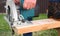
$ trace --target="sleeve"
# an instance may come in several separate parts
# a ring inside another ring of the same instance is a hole
[[[24,0],[20,0],[20,8],[24,8],[23,7]]]

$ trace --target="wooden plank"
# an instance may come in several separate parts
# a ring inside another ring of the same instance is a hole
[[[13,28],[14,30],[17,34],[21,34],[25,33],[38,31],[45,30],[49,29],[56,28],[60,27],[60,21],[58,21],[51,19],[42,19],[44,20],[40,20],[32,21],[33,24],[32,25],[22,26],[16,26]]]

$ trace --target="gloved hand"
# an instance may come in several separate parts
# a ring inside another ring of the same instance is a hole
[[[25,9],[30,9],[34,8],[36,4],[36,0],[24,0],[23,7]]]

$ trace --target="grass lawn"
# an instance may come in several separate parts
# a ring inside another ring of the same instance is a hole
[[[34,17],[33,20],[45,19],[47,19],[47,14],[40,14],[39,17]]]
[[[11,31],[8,24],[4,19],[4,15],[0,15],[0,36],[10,36],[11,35]]]
[[[4,19],[4,15],[3,14],[1,15],[0,13],[0,36],[11,36],[11,32],[10,28],[8,24]],[[54,29],[49,29],[51,30],[39,31],[38,32],[38,36],[58,36],[57,33],[58,32]],[[40,16],[38,17],[33,18],[33,20],[44,19],[42,18],[46,18],[48,17],[44,14],[40,14]],[[37,32],[34,32],[34,36],[37,36]]]

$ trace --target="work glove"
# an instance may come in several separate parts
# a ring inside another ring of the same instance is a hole
[[[36,2],[36,0],[24,0],[23,7],[25,9],[30,9],[35,8]]]

